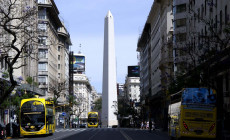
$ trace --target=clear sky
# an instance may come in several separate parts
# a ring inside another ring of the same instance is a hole
[[[86,74],[90,80],[91,85],[96,88],[97,92],[102,93],[102,84],[103,62],[103,53],[104,31],[104,19],[109,9],[110,10],[114,18],[116,59],[117,63],[117,83],[124,83],[127,72],[127,66],[133,65],[137,65],[137,53],[136,51],[138,38],[142,31],[147,18],[154,0],[54,0],[59,10],[61,18],[70,34],[72,43],[71,49],[74,53],[78,53],[81,43],[81,51],[86,57]]]

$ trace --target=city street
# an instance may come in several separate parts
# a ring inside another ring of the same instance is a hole
[[[56,129],[56,131],[53,135],[49,136],[35,137],[31,137],[12,139],[15,140],[24,140],[28,139],[41,140],[86,140],[153,140],[151,139],[158,140],[169,140],[169,137],[168,137],[166,132],[162,132],[158,130],[150,132],[148,130],[144,130],[128,128],[94,128],[78,128],[76,129]]]

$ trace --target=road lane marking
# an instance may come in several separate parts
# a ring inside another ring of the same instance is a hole
[[[90,140],[97,135],[100,131],[98,131],[93,135],[87,140]]]
[[[124,136],[126,140],[134,140],[126,134],[123,130],[120,130],[120,133]]]

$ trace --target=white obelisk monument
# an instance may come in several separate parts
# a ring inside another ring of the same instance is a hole
[[[116,112],[118,108],[117,103],[117,95],[116,68],[115,50],[114,39],[114,20],[112,15],[110,11],[109,10],[105,18],[104,31],[104,48],[103,67],[103,78],[102,97],[102,112],[101,119],[103,128],[104,127],[111,127],[114,125],[118,125],[117,117],[114,113]]]

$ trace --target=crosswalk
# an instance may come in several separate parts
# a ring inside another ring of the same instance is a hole
[[[54,131],[56,132],[80,132],[88,130],[86,131],[93,131],[91,132],[96,131],[120,131],[121,129],[127,131],[144,131],[149,132],[149,130],[145,129],[131,128],[133,129],[128,128],[114,129],[110,128],[112,129],[104,128],[65,128],[67,129],[61,128],[59,128]],[[152,129],[152,132],[157,132],[161,130],[157,130],[157,129],[153,131]]]
[[[74,132],[75,131],[76,132],[81,131],[85,131],[87,129],[75,129],[77,128],[72,129],[66,128],[68,129],[60,128],[58,129],[56,129],[55,132]]]

